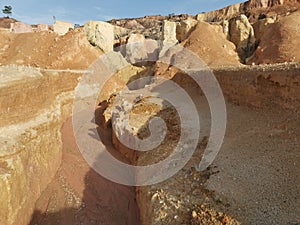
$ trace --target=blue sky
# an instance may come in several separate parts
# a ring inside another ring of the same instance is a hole
[[[19,20],[32,24],[44,23],[51,24],[53,23],[53,16],[55,16],[57,20],[63,20],[75,23],[82,24],[89,20],[109,20],[113,18],[120,18],[141,17],[147,15],[167,15],[172,13],[179,14],[186,13],[194,15],[199,13],[221,8],[228,5],[244,2],[240,0],[146,0],[86,0],[82,1],[62,0],[0,0],[0,6],[2,10],[4,5],[11,5],[13,8],[13,17]]]

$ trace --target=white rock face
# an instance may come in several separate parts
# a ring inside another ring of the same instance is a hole
[[[14,22],[16,23],[11,23],[10,32],[17,33],[28,33],[33,32],[33,31],[32,27],[28,24],[21,22]]]
[[[177,44],[178,42],[176,36],[176,23],[171,21],[164,20],[163,25],[163,45],[161,50],[160,55],[164,55],[169,48]]]
[[[84,28],[88,41],[92,44],[98,47],[105,53],[112,51],[113,51],[114,39],[114,26],[108,23],[100,21],[88,21],[84,26]]]
[[[64,35],[69,32],[70,29],[74,29],[74,24],[69,22],[61,21],[56,21],[54,24],[54,32],[58,33],[60,35]]]
[[[222,23],[223,32],[225,35],[228,40],[229,38],[229,21],[228,20],[224,20]]]
[[[177,23],[165,20],[164,19],[163,26],[163,42],[166,43],[175,44],[177,43],[176,32],[176,24]]]
[[[179,24],[177,25],[176,30],[176,36],[178,40],[178,41],[182,41],[187,38],[188,35],[191,30],[197,25],[198,21],[194,19],[190,18],[184,20]]]
[[[255,46],[255,39],[254,30],[248,19],[245,15],[241,15],[233,18],[229,21],[229,40],[235,44],[237,48],[238,53],[242,59],[246,57],[247,57],[247,53]]]
[[[127,58],[132,62],[134,62],[136,60],[138,60],[146,57],[147,56],[144,46],[145,48],[145,38],[143,34],[131,34],[129,38],[128,37],[128,42],[126,46],[126,58]]]

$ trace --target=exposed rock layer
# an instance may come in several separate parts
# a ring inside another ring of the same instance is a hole
[[[67,73],[63,74],[54,73],[41,73],[35,69],[10,67],[3,67],[0,69],[2,81],[0,91],[5,93],[5,97],[1,102],[1,118],[5,118],[0,125],[1,135],[0,140],[1,144],[0,159],[0,183],[1,191],[0,198],[2,202],[0,212],[0,220],[1,224],[14,225],[28,225],[35,206],[35,202],[39,197],[42,192],[53,178],[61,162],[61,153],[62,143],[60,130],[63,122],[71,113],[73,97],[73,91],[81,74],[75,74]],[[45,91],[44,94],[36,93],[37,89]],[[24,92],[20,95],[20,85]],[[31,79],[30,85],[26,82]],[[18,106],[19,110],[13,107]],[[4,101],[6,97],[9,101]],[[9,113],[11,109],[13,113]],[[62,74],[64,79],[61,79]]]

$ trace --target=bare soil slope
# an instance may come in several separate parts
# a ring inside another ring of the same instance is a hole
[[[18,21],[12,18],[3,17],[5,18],[0,18],[0,28],[10,29],[8,28],[10,28],[10,24]]]
[[[229,65],[240,65],[238,54],[236,53],[234,44],[228,41],[225,36],[222,30],[221,26],[213,25],[207,24],[209,23],[204,23],[200,22],[195,29],[183,44],[186,47],[190,50],[196,53],[208,66]]]
[[[267,29],[262,38],[261,42],[258,47],[253,58],[247,63],[253,63],[253,62],[257,64],[291,62],[300,61],[300,54],[299,50],[300,44],[300,11],[297,11],[288,16],[280,18],[278,22],[268,25]]]
[[[21,34],[6,33],[4,32],[0,33],[0,61],[2,65],[16,64],[19,65],[28,65],[37,67],[59,69],[85,69],[102,54],[101,50],[90,45],[85,36],[85,33],[80,29],[72,31],[63,36],[59,36],[52,32],[25,33]]]

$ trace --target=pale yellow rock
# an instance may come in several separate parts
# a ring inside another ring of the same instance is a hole
[[[176,23],[171,21],[165,20],[164,19],[163,26],[163,41],[159,55],[162,56],[168,51],[168,49],[172,47],[178,43],[178,41],[176,37]]]
[[[61,157],[62,143],[60,130],[66,118],[71,115],[75,87],[81,74],[46,72],[41,73],[39,70],[30,68],[22,67],[9,66],[5,67],[0,67],[0,75],[1,79],[0,86],[0,103],[1,107],[0,112],[1,121],[0,126],[0,191],[0,224],[11,225],[28,225],[34,210],[35,204],[42,192],[51,181],[59,168],[61,161]],[[42,88],[44,83],[46,89],[37,93],[36,90]],[[27,100],[24,102],[25,95]]]
[[[237,48],[238,53],[242,59],[246,57],[247,53],[253,49],[255,45],[255,39],[254,30],[248,19],[245,15],[241,15],[233,18],[229,20],[229,40],[235,44]]]
[[[113,51],[114,39],[114,26],[108,23],[100,21],[89,21],[84,25],[84,29],[88,40],[91,44],[96,46],[98,47],[105,53],[112,51]]]
[[[196,15],[196,19],[200,22],[205,22],[206,20],[206,13],[201,13]]]
[[[176,34],[176,23],[171,21],[165,20],[164,19],[163,26],[163,42],[166,43],[177,43]]]
[[[189,18],[185,20],[184,20],[177,25],[176,30],[176,34],[177,40],[181,42],[182,41],[187,38],[187,37],[192,29],[197,25],[198,21],[194,19],[190,18]]]
[[[69,22],[61,21],[56,21],[53,26],[54,32],[55,32],[60,35],[64,35],[70,31],[68,30],[74,29],[74,24]]]

